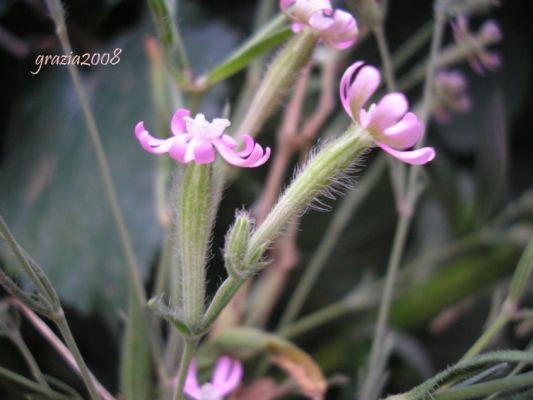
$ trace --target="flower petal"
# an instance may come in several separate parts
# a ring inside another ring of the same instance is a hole
[[[321,31],[327,30],[329,28],[334,24],[334,20],[328,15],[325,15],[323,12],[319,11],[314,13],[309,17],[308,24],[311,28]]]
[[[253,149],[249,156],[245,158],[241,157],[221,139],[216,139],[212,141],[212,142],[224,160],[229,163],[235,166],[248,168],[257,167],[265,163],[269,159],[270,155],[270,148],[267,148],[263,151],[262,147],[258,144],[255,144]]]
[[[315,13],[324,12],[332,13],[332,8],[330,0],[296,0],[294,4],[294,11],[293,17],[298,21],[310,26],[310,20]]]
[[[184,159],[186,163],[194,160],[196,164],[208,164],[214,162],[215,158],[215,152],[212,145],[209,140],[199,139],[194,138],[188,143]]]
[[[242,135],[241,138],[244,142],[245,147],[237,153],[240,157],[247,157],[251,154],[254,149],[254,142],[253,138],[249,135]]]
[[[223,356],[218,359],[215,365],[214,370],[211,381],[213,385],[218,389],[223,386],[226,381],[229,374],[232,362],[231,358],[227,356]]]
[[[374,66],[366,66],[360,67],[364,64],[361,60],[351,65],[345,72],[341,80],[340,89],[340,95],[343,106],[348,114],[354,119],[359,121],[360,110],[377,89],[380,83],[381,79],[379,72]]]
[[[223,133],[225,129],[229,127],[231,123],[228,119],[222,118],[214,118],[209,127],[209,137],[211,138],[220,137]]]
[[[355,41],[359,32],[355,18],[350,13],[340,10],[336,10],[333,15],[333,23],[321,32],[321,37],[328,46],[341,50],[345,49],[351,46]]]
[[[406,97],[401,93],[391,93],[384,96],[374,108],[369,113],[368,128],[382,132],[396,123],[408,110],[408,103]]]
[[[395,150],[388,146],[384,144],[377,142],[376,144],[388,153],[399,160],[408,164],[417,165],[422,165],[428,163],[434,159],[436,154],[434,149],[431,147],[426,147],[410,151],[401,151]]]
[[[488,42],[498,42],[502,40],[502,33],[500,28],[497,22],[493,20],[488,20],[484,22],[480,29],[480,35],[485,38]]]
[[[189,370],[188,371],[184,388],[184,392],[189,396],[196,400],[201,400],[201,390],[198,383],[196,376],[196,361],[193,359],[190,364]]]
[[[229,147],[233,149],[234,148],[238,145],[237,141],[232,137],[229,135],[225,134],[221,136],[221,138],[225,144]]]
[[[164,139],[153,138],[149,133],[144,127],[144,123],[141,121],[136,125],[135,130],[135,134],[142,147],[147,151],[154,154],[163,154],[169,151],[170,148],[174,145],[175,141],[175,137]]]
[[[295,0],[280,0],[279,4],[282,11],[284,12],[288,11],[287,10],[294,1]]]
[[[176,140],[174,144],[170,149],[169,152],[169,156],[181,163],[186,163],[185,158],[186,151],[187,147],[187,142],[184,140],[179,137],[181,136],[176,136],[175,138]]]
[[[171,120],[171,132],[175,135],[177,135],[184,132],[185,130],[185,122],[184,117],[189,117],[190,115],[190,111],[184,108],[180,108],[178,109],[177,109],[173,116]]]
[[[342,105],[347,113],[351,118],[354,118],[351,111],[350,104],[350,85],[351,85],[354,72],[364,64],[362,61],[357,61],[347,68],[342,77],[339,87],[339,93]]]
[[[212,381],[213,385],[220,393],[223,396],[228,394],[238,386],[242,379],[243,372],[242,365],[238,360],[234,360],[226,356],[222,356],[216,364]]]
[[[405,149],[413,146],[418,142],[424,131],[424,126],[413,112],[408,112],[399,122],[383,131],[381,134],[377,135],[378,141],[394,148],[399,149]]]

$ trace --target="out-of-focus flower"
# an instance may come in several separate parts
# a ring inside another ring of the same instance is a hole
[[[280,6],[283,12],[293,21],[292,28],[295,33],[299,32],[306,26],[318,31],[322,40],[330,47],[338,49],[345,49],[351,46],[356,40],[358,33],[358,27],[355,19],[350,13],[340,10],[334,10],[331,4],[330,0],[280,0]]]
[[[343,106],[350,117],[357,122],[371,134],[376,144],[394,157],[408,164],[424,164],[432,160],[435,156],[434,148],[426,147],[410,151],[402,151],[415,145],[424,134],[424,126],[414,113],[408,111],[408,101],[402,93],[391,93],[384,96],[377,104],[372,104],[366,111],[363,107],[378,88],[381,80],[380,74],[377,68],[366,65],[359,61],[350,66],[343,75],[340,86],[340,95]]]
[[[464,74],[456,70],[442,70],[437,73],[435,80],[435,85],[436,103],[434,109],[434,115],[437,120],[442,123],[447,122],[451,120],[451,113],[464,113],[469,111],[471,107],[471,99],[467,92],[468,85]]]
[[[217,362],[215,366],[211,381],[200,386],[197,380],[196,373],[196,364],[194,359],[191,363],[186,380],[184,390],[186,394],[195,400],[222,400],[227,395],[236,389],[239,385],[242,379],[243,371],[242,365],[239,361],[223,355]]]
[[[471,50],[471,54],[468,58],[469,63],[474,71],[480,74],[484,74],[485,70],[494,71],[500,67],[502,62],[499,54],[495,52],[486,49],[488,45],[501,41],[502,37],[501,31],[497,23],[492,20],[488,20],[481,26],[477,35],[475,37],[470,31],[468,25],[468,19],[463,16],[459,16],[452,25],[454,38],[458,44],[468,46]]]
[[[230,126],[230,120],[217,118],[210,122],[206,120],[203,114],[197,114],[194,119],[190,117],[190,111],[181,107],[175,112],[170,124],[172,136],[166,139],[159,139],[154,137],[146,130],[142,121],[135,126],[135,135],[144,149],[155,154],[162,154],[167,153],[180,163],[189,163],[193,161],[197,164],[207,164],[215,161],[215,148],[223,159],[233,165],[240,167],[257,167],[265,163],[270,155],[270,148],[263,149],[259,144],[255,143],[252,137],[248,135],[241,135],[245,145],[243,150],[236,151],[238,143],[230,136],[223,133],[226,128]]]

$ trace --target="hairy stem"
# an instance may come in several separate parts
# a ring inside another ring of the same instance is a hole
[[[292,322],[301,309],[312,288],[324,267],[336,245],[340,236],[349,222],[350,218],[354,212],[374,186],[384,171],[385,162],[385,156],[382,155],[369,169],[358,184],[356,190],[352,190],[348,196],[344,199],[338,209],[335,213],[317,249],[303,273],[284,310],[277,328],[278,331],[283,331],[283,328]]]

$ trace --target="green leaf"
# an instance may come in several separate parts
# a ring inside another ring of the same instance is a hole
[[[98,170],[94,151],[89,139],[79,103],[66,68],[59,66],[45,66],[38,75],[31,77],[31,95],[23,98],[8,127],[5,158],[0,167],[0,184],[2,188],[0,211],[4,214],[20,244],[41,264],[60,296],[65,302],[83,312],[100,312],[115,318],[119,308],[125,308],[127,297],[127,269],[116,230]],[[151,117],[147,67],[142,42],[144,32],[138,32],[99,52],[113,52],[117,48],[122,49],[117,65],[92,66],[83,77],[100,130],[121,206],[139,264],[146,267],[151,259],[160,234],[154,215],[152,194],[155,158],[143,151],[135,139],[133,128],[138,121],[145,120],[149,128]],[[156,130],[155,135],[163,135]]]
[[[529,364],[533,364],[533,353],[522,351],[499,351],[478,356],[468,360],[462,361],[434,376],[405,394],[396,396],[392,396],[388,399],[420,400],[428,398],[441,386],[450,381],[468,377],[494,365],[502,362],[517,363],[523,362]],[[442,399],[455,399],[472,398],[470,397],[448,397],[442,396]],[[532,382],[530,379],[529,383],[531,386]],[[512,379],[507,376],[507,380]],[[454,390],[459,391],[462,388]]]
[[[274,20],[257,34],[246,42],[232,54],[223,62],[205,76],[206,85],[210,86],[218,82],[231,76],[246,67],[251,61],[265,53],[286,40],[292,35],[290,28],[278,28],[285,19],[284,17],[279,17]]]
[[[448,306],[489,285],[511,270],[517,258],[517,251],[514,246],[503,244],[493,248],[485,246],[480,246],[473,251],[452,262],[425,282],[416,285],[403,293],[399,294],[391,310],[391,319],[394,324],[404,326],[411,326],[426,320]]]
[[[519,375],[489,381],[458,389],[453,388],[435,396],[435,400],[459,400],[478,399],[482,396],[490,395],[504,391],[514,390],[533,386],[533,372],[530,372]],[[532,397],[522,397],[525,399],[529,399]]]

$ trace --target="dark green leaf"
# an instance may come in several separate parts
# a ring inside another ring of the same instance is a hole
[[[32,97],[28,96],[21,104],[8,128],[7,154],[0,168],[0,182],[3,194],[0,200],[0,210],[5,216],[19,242],[42,266],[60,295],[66,302],[84,312],[99,311],[115,317],[119,308],[125,307],[127,295],[127,269],[97,166],[95,155],[72,83],[65,66],[47,66],[33,78]],[[93,67],[84,76],[84,83],[88,91],[125,218],[140,265],[147,266],[159,237],[159,230],[154,218],[152,195],[155,159],[140,148],[133,133],[133,127],[140,120],[147,120],[147,127],[151,127],[150,102],[145,58],[141,33],[99,51],[113,53],[117,47],[121,49],[119,64]]]

